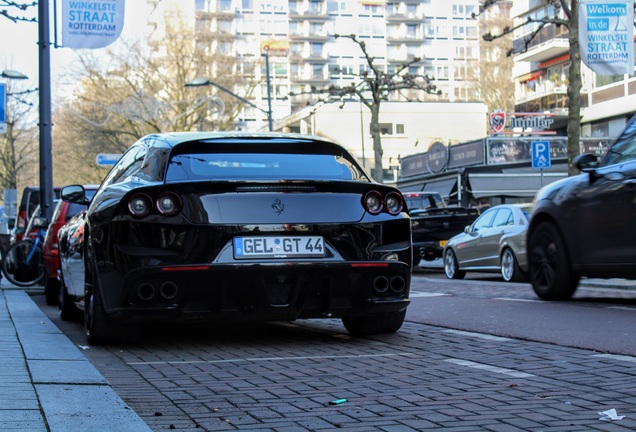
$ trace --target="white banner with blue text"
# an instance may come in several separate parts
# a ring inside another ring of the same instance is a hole
[[[124,21],[125,0],[92,0],[88,1],[70,0],[63,0],[62,13],[62,38],[64,47],[94,49],[108,46],[118,39],[123,29]]]

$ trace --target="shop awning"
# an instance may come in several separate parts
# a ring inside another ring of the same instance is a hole
[[[456,178],[448,178],[437,180],[427,181],[423,190],[427,192],[438,192],[442,197],[446,198],[450,196],[452,190],[456,185]]]
[[[568,61],[570,57],[568,53],[552,59],[539,63],[538,69],[545,69],[551,66]]]
[[[537,79],[541,76],[541,71],[534,71],[532,72],[519,77],[518,80],[521,83]]]
[[[541,173],[535,173],[503,174],[480,174],[470,173],[468,179],[470,190],[475,198],[503,196],[512,197],[532,198],[540,188],[559,179],[567,177],[567,173],[545,173],[542,180]]]

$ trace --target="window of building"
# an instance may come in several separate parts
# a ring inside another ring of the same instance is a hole
[[[449,71],[448,66],[437,66],[435,75],[436,79],[448,79],[449,77]]]
[[[603,75],[595,74],[595,83],[596,87],[599,87],[603,86],[622,81],[623,79],[623,75]]]
[[[324,24],[322,23],[311,23],[311,27],[310,30],[312,35],[324,35]]]
[[[321,80],[324,79],[324,66],[321,64],[313,64],[312,67],[312,78]]]
[[[232,21],[226,20],[219,20],[217,23],[217,27],[219,31],[219,32],[226,33],[231,33],[232,31]]]
[[[407,36],[410,38],[416,38],[418,34],[418,25],[414,24],[408,24],[407,27]]]
[[[311,43],[311,56],[314,57],[321,57],[323,56],[323,52],[324,44],[322,43]]]
[[[227,12],[232,11],[232,0],[219,0],[219,10],[222,11]]]
[[[207,0],[196,0],[195,5],[196,11],[208,11],[209,9],[209,1]]]
[[[465,5],[461,4],[453,4],[452,7],[452,15],[455,17],[465,17],[466,15]]]
[[[454,25],[453,28],[453,37],[460,38],[461,38],[465,37],[466,33],[466,30],[464,26],[462,25]]]
[[[404,124],[396,124],[396,134],[404,134]]]
[[[379,123],[379,125],[380,133],[383,135],[392,135],[393,133],[393,124],[391,123]]]

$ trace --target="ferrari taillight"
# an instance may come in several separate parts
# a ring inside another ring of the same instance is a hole
[[[144,194],[134,194],[129,200],[128,204],[128,208],[130,212],[133,216],[141,218],[146,216],[150,213],[152,202],[149,196]]]

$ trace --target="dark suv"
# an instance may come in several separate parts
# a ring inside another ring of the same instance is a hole
[[[568,300],[574,293],[581,277],[636,279],[636,189],[636,117],[634,115],[618,138],[600,161],[592,154],[581,154],[572,161],[582,173],[550,184],[539,191],[535,198],[535,205],[528,230],[527,245],[529,264],[529,277],[534,290],[539,297],[546,300]]]

